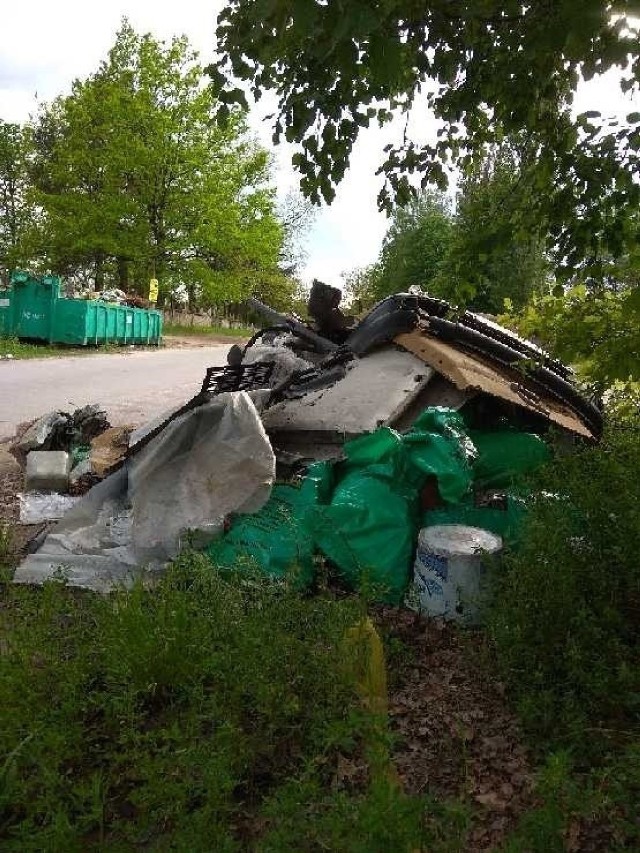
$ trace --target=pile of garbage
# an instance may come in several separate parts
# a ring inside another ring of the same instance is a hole
[[[142,308],[148,309],[152,307],[150,301],[134,293],[127,293],[118,288],[104,289],[93,296],[99,301],[124,306]]]
[[[299,586],[309,586],[314,579],[316,554],[328,559],[347,586],[354,590],[366,582],[384,602],[398,603],[407,589],[419,529],[438,524],[470,525],[500,534],[507,542],[516,542],[527,503],[515,493],[496,494],[488,489],[509,489],[514,481],[549,460],[549,449],[538,435],[505,429],[469,432],[461,415],[450,408],[426,408],[404,435],[386,426],[344,443],[344,459],[338,462],[321,461],[310,464],[305,476],[291,483],[275,485],[268,502],[257,514],[237,517],[226,535],[212,544],[207,552],[220,569],[234,572],[243,564],[280,579],[292,574]]]
[[[153,307],[149,300],[133,292],[126,292],[119,288],[104,288],[99,291],[89,288],[79,287],[67,282],[66,289],[66,294],[67,298],[78,299],[88,301],[96,300],[100,302],[117,305],[147,309]]]
[[[112,428],[105,412],[97,403],[76,409],[73,413],[58,411],[49,412],[29,426],[14,445],[14,452],[25,468],[25,491],[19,495],[21,524],[32,524],[59,519],[95,484],[105,477],[111,468],[118,464],[128,448],[128,438],[131,428],[124,427]]]
[[[528,499],[518,481],[550,458],[546,439],[551,431],[571,442],[597,440],[603,428],[600,408],[579,390],[569,369],[532,344],[487,319],[419,293],[399,294],[379,302],[360,322],[340,312],[340,291],[315,281],[308,306],[312,323],[278,313],[254,299],[250,304],[269,322],[243,346],[231,346],[226,365],[208,369],[199,392],[177,411],[133,434],[120,468],[94,487],[17,570],[16,581],[39,582],[63,565],[70,583],[105,590],[146,570],[160,569],[186,545],[202,548],[221,571],[256,571],[277,578],[290,577],[302,587],[312,583],[320,562],[332,567],[341,581],[353,589],[366,581],[380,599],[397,602],[406,593],[421,530],[442,527],[471,542],[465,531],[480,530],[509,545],[516,545]],[[446,598],[447,560],[440,554],[422,554],[422,563],[435,571],[424,583]]]

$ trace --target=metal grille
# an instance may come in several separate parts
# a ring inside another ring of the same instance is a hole
[[[212,367],[207,369],[200,393],[218,393],[258,389],[267,387],[275,365],[274,361],[266,361],[235,365],[226,365],[222,367]]]

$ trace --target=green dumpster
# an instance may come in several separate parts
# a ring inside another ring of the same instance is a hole
[[[10,295],[10,291],[6,289],[0,289],[0,336],[13,336],[12,302]]]
[[[60,279],[55,276],[33,277],[25,273],[14,273],[11,278],[9,290],[0,291],[0,334],[24,338],[45,340],[49,342],[76,345],[96,345],[108,343],[123,344],[159,344],[162,333],[162,312],[107,303],[98,300],[69,299],[60,297]]]

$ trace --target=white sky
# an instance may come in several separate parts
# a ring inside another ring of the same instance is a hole
[[[213,57],[215,18],[224,0],[182,0],[178,3],[163,3],[156,0],[108,0],[102,3],[91,3],[86,0],[32,0],[28,3],[4,1],[0,50],[0,119],[22,123],[35,111],[38,101],[47,101],[68,90],[73,79],[86,77],[95,70],[110,48],[124,14],[138,32],[152,32],[156,38],[168,39],[185,33],[205,64]],[[383,129],[371,128],[362,133],[351,158],[351,165],[332,205],[319,211],[307,241],[308,261],[302,276],[309,281],[314,276],[340,287],[341,273],[375,260],[388,224],[385,216],[377,211],[376,198],[382,182],[375,172],[383,157],[382,149],[387,142],[398,139],[403,125],[398,121]],[[576,110],[598,109],[607,115],[623,115],[640,107],[640,98],[621,95],[614,74],[586,85],[578,92]],[[298,182],[290,164],[291,147],[284,145],[274,151],[278,189],[281,197]],[[435,126],[430,116],[415,113],[411,119],[411,136],[422,139],[434,136]],[[251,124],[264,145],[271,148],[271,128],[260,118],[267,110],[262,106],[261,113],[252,112]]]

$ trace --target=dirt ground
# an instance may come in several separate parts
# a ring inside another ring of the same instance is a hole
[[[201,348],[226,344],[230,347],[234,342],[244,346],[245,339],[237,336],[231,336],[204,334],[203,335],[191,334],[185,335],[171,334],[163,336],[163,344],[165,348],[172,349],[186,349]]]
[[[1,442],[0,447],[0,524],[5,523],[11,531],[11,546],[17,555],[24,552],[30,540],[44,530],[46,525],[32,525],[28,526],[19,524],[19,500],[17,494],[23,491],[24,478],[22,469],[10,452],[10,442]]]
[[[389,719],[395,741],[392,757],[404,789],[413,794],[427,793],[439,801],[463,800],[472,811],[472,828],[467,847],[468,853],[495,849],[515,827],[520,816],[534,804],[532,771],[517,722],[506,703],[503,686],[492,674],[484,652],[485,641],[481,631],[459,631],[454,625],[420,617],[405,609],[383,607],[375,614],[381,630],[404,647],[404,654],[389,660]]]

